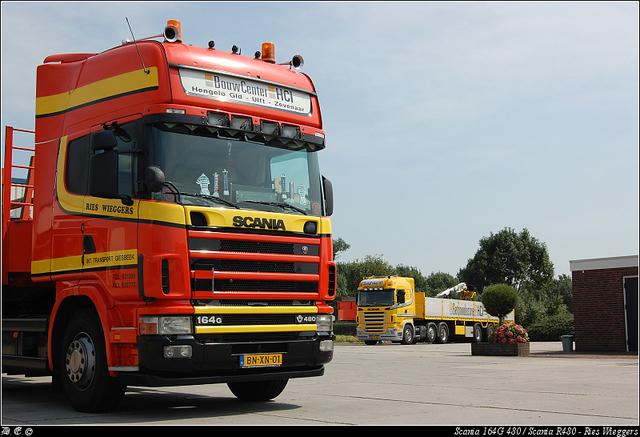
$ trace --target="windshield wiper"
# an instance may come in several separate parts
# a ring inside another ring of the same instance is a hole
[[[180,193],[181,195],[199,198],[203,198],[209,200],[211,200],[223,203],[237,209],[241,208],[236,204],[232,202],[219,197],[211,196],[213,195],[208,195],[193,193]]]
[[[284,208],[289,208],[301,213],[301,214],[308,215],[307,212],[302,209],[284,202],[271,202],[263,201],[249,200],[244,201],[247,203],[254,203],[272,206],[276,206]]]

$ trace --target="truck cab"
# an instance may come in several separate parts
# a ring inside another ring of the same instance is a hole
[[[416,298],[419,293],[415,293],[414,278],[388,277],[371,277],[361,281],[358,291],[357,305],[358,309],[357,322],[358,320],[357,338],[367,344],[373,344],[384,340],[406,344],[414,343],[415,337],[414,319],[416,315]]]
[[[433,297],[426,297],[425,292],[415,290],[414,279],[409,277],[389,276],[385,277],[370,277],[362,280],[358,289],[357,338],[369,345],[374,345],[382,340],[405,344],[412,344],[418,341],[425,341],[429,343],[447,343],[451,340],[480,342],[487,338],[494,331],[498,318],[487,313],[481,301],[477,300],[475,292],[462,283]],[[504,320],[514,321],[514,311]],[[445,298],[454,296],[458,298]]]
[[[101,412],[116,408],[128,386],[162,386],[225,383],[240,400],[266,401],[279,395],[290,378],[321,376],[334,355],[333,308],[328,304],[336,295],[336,271],[331,242],[332,186],[320,170],[318,153],[325,148],[325,133],[315,86],[307,75],[298,71],[303,59],[296,54],[289,63],[275,63],[275,44],[266,42],[252,57],[216,50],[212,41],[206,48],[182,43],[180,21],[169,20],[162,35],[129,42],[102,52],[49,55],[37,69],[33,162],[27,167],[13,162],[11,135],[7,135],[3,184],[3,248],[2,274],[3,336],[2,372],[52,377],[53,386],[63,388],[72,406],[82,412]],[[13,180],[11,168],[30,168],[30,176],[19,187]],[[26,188],[25,200],[17,202],[12,192],[18,188]],[[20,208],[32,212],[17,220],[10,212]]]

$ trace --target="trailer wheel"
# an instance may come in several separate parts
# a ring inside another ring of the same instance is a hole
[[[481,325],[476,323],[473,328],[473,342],[478,343],[482,342],[483,337]]]
[[[492,335],[494,334],[495,330],[495,326],[493,323],[489,323],[486,329],[487,338]]]
[[[404,345],[413,344],[414,342],[414,330],[412,325],[408,324],[407,323],[403,329],[403,334],[401,343]]]
[[[427,326],[426,341],[430,343],[434,343],[436,341],[438,334],[437,327],[435,323],[429,323]]]
[[[108,370],[103,332],[98,317],[94,311],[85,309],[75,314],[67,327],[63,338],[61,354],[62,386],[66,395],[74,409],[81,412],[102,412],[111,410],[119,404],[126,390],[126,386],[117,378],[110,377]]]
[[[448,342],[449,338],[449,330],[447,324],[444,322],[442,322],[438,324],[437,331],[438,335],[436,341],[440,344],[444,344]]]
[[[288,382],[288,379],[282,379],[278,380],[251,382],[229,383],[227,384],[232,393],[239,399],[243,401],[267,401],[276,397],[282,393]]]

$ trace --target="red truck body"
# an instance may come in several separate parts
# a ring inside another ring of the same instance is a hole
[[[325,147],[323,124],[313,82],[290,65],[276,65],[268,52],[269,44],[255,58],[182,44],[179,22],[169,21],[162,42],[147,38],[96,54],[49,55],[37,69],[35,149],[26,184],[11,181],[12,130],[8,127],[3,185],[3,373],[52,374],[54,385],[60,382],[75,408],[85,411],[102,411],[116,406],[127,385],[175,385],[226,382],[238,397],[269,399],[280,393],[289,378],[321,375],[333,355],[332,308],[327,304],[335,297],[336,277],[329,217],[333,208],[331,183],[321,175],[316,154]],[[19,185],[24,193],[20,199],[11,199],[11,188]],[[94,370],[82,361],[91,355]]]

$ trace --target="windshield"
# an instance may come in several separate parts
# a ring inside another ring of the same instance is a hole
[[[181,204],[190,205],[223,206],[281,212],[285,211],[318,216],[322,216],[321,177],[316,153],[307,151],[304,145],[293,146],[296,150],[267,145],[262,141],[252,141],[250,134],[220,130],[215,128],[184,124],[160,123],[152,127],[150,164],[159,166],[165,174],[165,180],[179,191]],[[166,188],[164,194],[155,194],[158,199],[169,200],[177,197],[167,196]],[[255,135],[254,139],[263,138]]]
[[[358,300],[357,305],[362,307],[369,306],[390,306],[394,305],[394,289],[384,290],[368,291],[366,290],[358,292]]]

